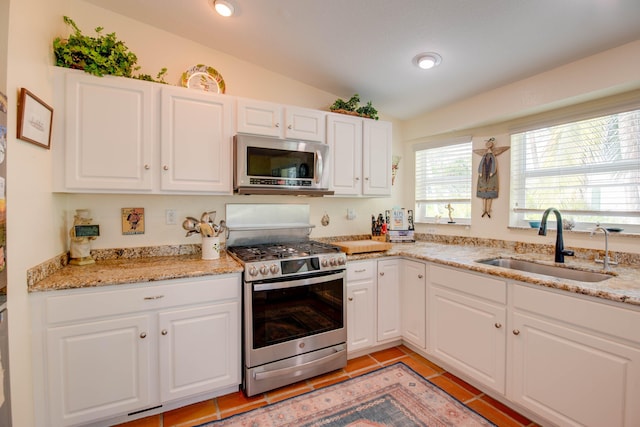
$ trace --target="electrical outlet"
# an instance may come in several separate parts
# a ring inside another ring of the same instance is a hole
[[[173,225],[177,224],[177,211],[174,209],[166,209],[165,212],[165,217],[166,225]]]
[[[427,233],[428,234],[434,234],[436,233],[436,229],[431,227],[429,229],[428,227],[426,231]]]
[[[354,209],[350,208],[348,208],[347,211],[347,219],[349,220],[353,220],[356,218],[356,214]]]

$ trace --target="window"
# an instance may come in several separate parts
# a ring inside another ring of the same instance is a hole
[[[418,147],[415,154],[415,174],[416,178],[415,197],[415,222],[438,222],[442,218],[441,222],[447,222],[449,213],[447,207],[450,203],[454,222],[470,224],[471,212],[472,170],[472,149],[471,138],[465,138],[466,142],[427,148]]]
[[[514,209],[511,215],[511,226],[525,226],[527,220],[539,220],[543,211],[549,207],[557,207],[562,213],[564,218],[576,222],[576,228],[590,228],[599,223],[605,226],[625,227],[628,231],[640,229],[640,109],[518,133],[511,136],[512,163],[511,168],[511,203]]]

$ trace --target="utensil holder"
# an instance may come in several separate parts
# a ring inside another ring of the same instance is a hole
[[[212,260],[220,258],[220,238],[217,236],[213,237],[202,237],[202,259],[207,260]]]

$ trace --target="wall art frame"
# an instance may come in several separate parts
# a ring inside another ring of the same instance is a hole
[[[45,148],[50,149],[53,118],[53,108],[25,88],[21,88],[18,103],[18,115],[17,138]]]

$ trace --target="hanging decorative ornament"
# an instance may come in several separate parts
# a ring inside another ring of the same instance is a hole
[[[485,149],[479,149],[473,150],[474,153],[482,156],[478,170],[477,197],[483,199],[483,210],[482,217],[486,216],[491,219],[491,210],[492,200],[498,197],[499,187],[498,170],[496,157],[511,147],[494,147],[495,139],[492,137],[485,142]]]

